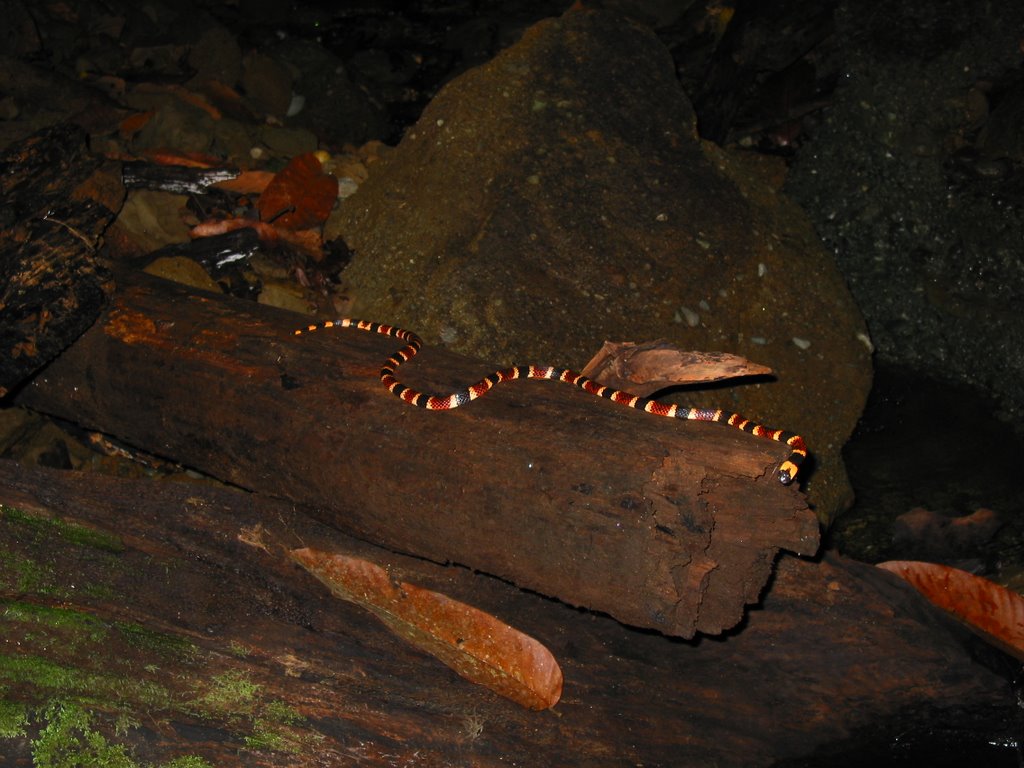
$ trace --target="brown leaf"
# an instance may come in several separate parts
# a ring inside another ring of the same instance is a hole
[[[1024,597],[989,580],[949,566],[916,561],[888,561],[877,565],[906,580],[934,604],[952,615],[977,634],[1016,658],[1024,662]]]
[[[250,170],[241,172],[237,177],[213,183],[210,187],[242,194],[261,194],[276,175],[268,171]]]
[[[642,343],[606,341],[603,346],[581,372],[601,384],[642,396],[647,396],[661,389],[674,385],[711,382],[736,377],[769,374],[772,370],[730,353],[684,351],[663,340]]]
[[[277,173],[260,196],[258,207],[261,220],[284,228],[298,230],[319,226],[326,220],[337,198],[338,184],[334,176],[325,173],[316,153],[307,153],[293,158],[284,169]]]
[[[217,108],[219,112],[227,117],[243,121],[253,121],[255,113],[234,88],[216,79],[202,81],[199,86],[211,105]]]
[[[134,113],[121,121],[119,125],[119,131],[122,138],[129,138],[142,129],[154,116],[155,112],[151,110],[142,112]]]
[[[191,90],[179,84],[165,83],[143,82],[136,85],[134,89],[136,93],[168,93],[189,104],[207,113],[215,120],[220,120],[222,116],[219,110],[208,101],[204,95]]]
[[[141,155],[157,165],[182,166],[196,168],[212,168],[220,166],[222,162],[219,158],[202,153],[194,152],[183,152],[171,149],[161,148],[156,148],[143,151]]]
[[[563,678],[557,662],[545,646],[487,613],[439,593],[406,583],[394,583],[384,569],[366,560],[303,548],[290,551],[290,556],[327,586],[335,596],[362,606],[382,620],[393,632],[440,660],[467,680],[481,685],[529,709],[540,710],[554,706],[560,698]]]

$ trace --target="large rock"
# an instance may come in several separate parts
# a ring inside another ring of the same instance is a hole
[[[809,489],[824,517],[847,504],[851,495],[839,454],[862,409],[871,376],[866,330],[840,275],[798,207],[779,195],[741,160],[697,139],[694,114],[676,79],[671,58],[652,32],[609,12],[574,11],[533,26],[516,45],[445,86],[400,144],[342,210],[339,229],[356,254],[345,274],[357,315],[413,328],[428,340],[493,362],[583,365],[605,340],[669,339],[684,348],[735,352],[774,368],[778,380],[692,393],[680,399],[741,412],[772,425],[802,432],[808,439],[816,464]]]
[[[787,190],[805,206],[848,281],[870,327],[880,365],[958,386],[964,383],[997,405],[992,412],[1024,433],[1024,315],[1021,311],[1024,280],[1024,84],[1020,79],[1024,2],[997,0],[982,14],[971,3],[876,3],[871,0],[845,0],[836,6],[836,28],[842,42],[842,72],[849,73],[814,127],[813,141],[798,154],[787,182]],[[943,428],[943,439],[957,441],[956,433]],[[979,488],[982,498],[991,498],[987,488]]]

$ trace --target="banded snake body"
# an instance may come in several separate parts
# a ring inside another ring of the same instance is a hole
[[[663,402],[602,385],[570,369],[534,365],[516,366],[493,372],[474,384],[446,395],[431,394],[418,391],[400,382],[396,376],[396,368],[415,357],[423,345],[423,340],[413,332],[394,326],[351,318],[344,318],[308,326],[293,333],[299,335],[330,328],[351,328],[395,338],[406,344],[389,357],[380,370],[380,380],[389,392],[408,404],[430,410],[444,411],[459,407],[486,394],[497,384],[517,379],[539,379],[554,380],[573,385],[590,394],[655,415],[686,420],[714,422],[730,426],[758,437],[782,443],[790,447],[791,453],[778,467],[776,475],[780,482],[787,485],[793,482],[808,451],[803,438],[793,432],[771,429],[737,414],[721,410],[693,408]]]

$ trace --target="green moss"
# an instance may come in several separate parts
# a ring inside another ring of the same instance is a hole
[[[109,587],[83,583],[78,575],[78,585],[74,584],[75,564],[80,562],[96,564],[98,558],[105,567],[115,566],[119,558],[114,556],[124,551],[124,546],[119,538],[108,533],[74,523],[31,513],[0,503],[0,585],[0,590],[22,594],[31,594],[69,599],[82,593],[108,599],[116,595]]]
[[[53,702],[43,710],[42,723],[38,737],[32,741],[33,765],[37,768],[141,768],[124,745],[110,743],[93,725],[93,715],[77,704],[69,702]],[[208,762],[196,756],[181,756],[162,764],[159,768],[212,768]]]
[[[78,524],[43,516],[30,514],[16,508],[0,504],[0,519],[18,526],[29,532],[48,538],[58,538],[75,545],[118,554],[126,550],[120,538],[109,533]]]
[[[39,655],[22,654],[0,655],[0,693],[7,691],[33,700],[44,724],[36,743],[42,760],[36,766],[62,768],[66,765],[109,766],[134,765],[125,751],[109,744],[89,724],[92,710],[102,711],[106,732],[120,736],[137,727],[142,719],[159,718],[160,713],[180,712],[197,716],[234,732],[247,749],[295,754],[313,749],[323,736],[311,729],[304,715],[282,700],[264,700],[262,687],[244,670],[231,670],[207,679],[199,677],[197,697],[173,693],[160,684],[118,669],[118,661],[107,658],[95,658],[102,672],[77,668]],[[22,705],[6,703],[0,709],[0,737],[23,736],[31,713]],[[177,763],[182,768],[206,764],[186,761]],[[191,685],[186,678],[174,677],[175,681]]]
[[[183,711],[233,731],[248,749],[295,754],[318,739],[319,734],[311,733],[302,715],[282,700],[265,701],[262,688],[244,668],[204,677],[200,669],[204,661],[201,651],[189,641],[153,631],[135,623],[107,622],[81,611],[18,601],[0,603],[0,632],[16,641],[17,653],[0,654],[0,691],[6,690],[42,709],[60,701],[61,708],[47,711],[45,732],[40,735],[40,754],[55,767],[69,754],[78,755],[85,765],[115,765],[128,756],[116,749],[107,749],[83,722],[78,712],[102,710],[106,731],[119,736],[138,726],[141,721]],[[6,715],[4,732],[14,734],[25,725],[24,709],[13,709]],[[71,744],[66,749],[51,747],[57,740]]]
[[[183,756],[171,760],[162,764],[162,768],[213,768],[208,762],[201,758],[194,756]]]
[[[112,596],[139,559],[120,557],[123,548],[119,539],[88,528],[0,505],[0,593],[27,595],[24,600],[0,600],[0,651],[0,703],[0,739],[33,739],[34,765],[44,768],[62,768],[73,765],[107,768],[136,765],[129,751],[114,742],[143,722],[158,722],[177,713],[197,717],[229,731],[248,749],[296,754],[312,747],[322,738],[301,714],[280,700],[268,701],[264,690],[243,665],[251,650],[235,641],[210,657],[187,638],[155,631],[137,623],[106,620],[87,611],[58,607],[55,603],[80,601],[86,595]],[[166,764],[163,768],[210,768],[198,757],[181,757]],[[205,664],[222,671],[227,658],[244,668],[211,675]]]
[[[47,568],[29,558],[14,552],[0,551],[0,585],[7,591],[21,593],[54,594],[54,575],[52,569]]]
[[[67,627],[87,632],[94,640],[100,640],[106,635],[106,630],[102,622],[89,614],[68,609],[22,602],[13,601],[3,604],[3,617],[8,620],[29,622],[57,627]]]
[[[252,681],[247,673],[235,669],[212,678],[210,685],[204,693],[194,701],[200,713],[206,716],[226,716],[230,718],[236,718],[243,715],[251,715],[255,709],[260,686]]]
[[[122,745],[112,745],[99,733],[92,729],[91,718],[88,712],[75,704],[62,703],[50,705],[45,712],[44,719],[48,721],[32,744],[33,752],[33,764],[38,768],[81,768],[85,766],[99,768],[134,768],[135,764]]]
[[[305,721],[305,717],[284,701],[274,700],[267,703],[264,709],[264,714],[267,719],[272,722],[283,725],[296,725]]]
[[[0,616],[4,621],[19,622],[26,626],[22,641],[29,644],[38,637],[59,637],[67,649],[72,650],[85,643],[97,644],[103,642],[109,634],[106,625],[100,620],[89,614],[74,610],[22,602],[12,602],[1,605]]]
[[[196,646],[187,639],[164,633],[154,631],[135,623],[125,623],[119,622],[114,625],[118,631],[130,646],[143,652],[155,654],[166,660],[182,661],[186,662],[194,659],[197,652]]]
[[[70,696],[86,701],[104,701],[114,705],[138,704],[156,710],[168,709],[173,703],[168,690],[157,683],[135,677],[100,674],[60,664],[40,656],[19,654],[15,655],[0,655],[0,681],[11,687],[17,686],[30,689],[38,699],[44,700],[56,697],[62,698]]]
[[[25,726],[28,721],[28,712],[26,707],[19,703],[0,700],[0,739],[16,738],[26,735]]]
[[[307,723],[305,717],[285,702],[278,700],[265,702],[260,699],[261,686],[253,682],[247,673],[239,671],[230,671],[213,678],[209,688],[193,703],[201,717],[226,721],[238,732],[245,732],[244,720],[252,723],[243,739],[245,746],[253,750],[282,752],[296,754],[320,740],[321,735],[301,728]]]
[[[274,700],[267,703],[262,709],[259,717],[254,718],[252,735],[246,738],[246,745],[253,749],[270,750],[297,754],[314,747],[323,737],[319,734],[302,728],[307,724],[306,718],[284,701]]]
[[[20,654],[18,655],[0,655],[0,678],[9,685],[27,685],[41,692],[89,692],[98,681],[97,676],[60,665],[45,658]]]
[[[235,640],[231,640],[228,649],[229,653],[238,658],[243,659],[249,656],[250,652],[247,647]]]
[[[253,733],[244,738],[245,747],[255,751],[292,752],[296,751],[285,737],[271,726],[270,728],[258,718],[253,724]]]

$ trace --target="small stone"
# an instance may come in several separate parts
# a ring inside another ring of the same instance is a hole
[[[147,273],[199,289],[215,293],[222,293],[221,288],[197,262],[185,257],[160,257],[152,262],[143,270]]]
[[[690,327],[696,327],[699,323],[700,319],[698,314],[689,308],[681,305],[677,314],[677,322],[684,321]]]
[[[292,100],[293,79],[290,72],[284,65],[272,58],[256,51],[252,51],[243,58],[243,72],[240,83],[249,101],[259,110],[270,115],[282,117],[287,113]]]

